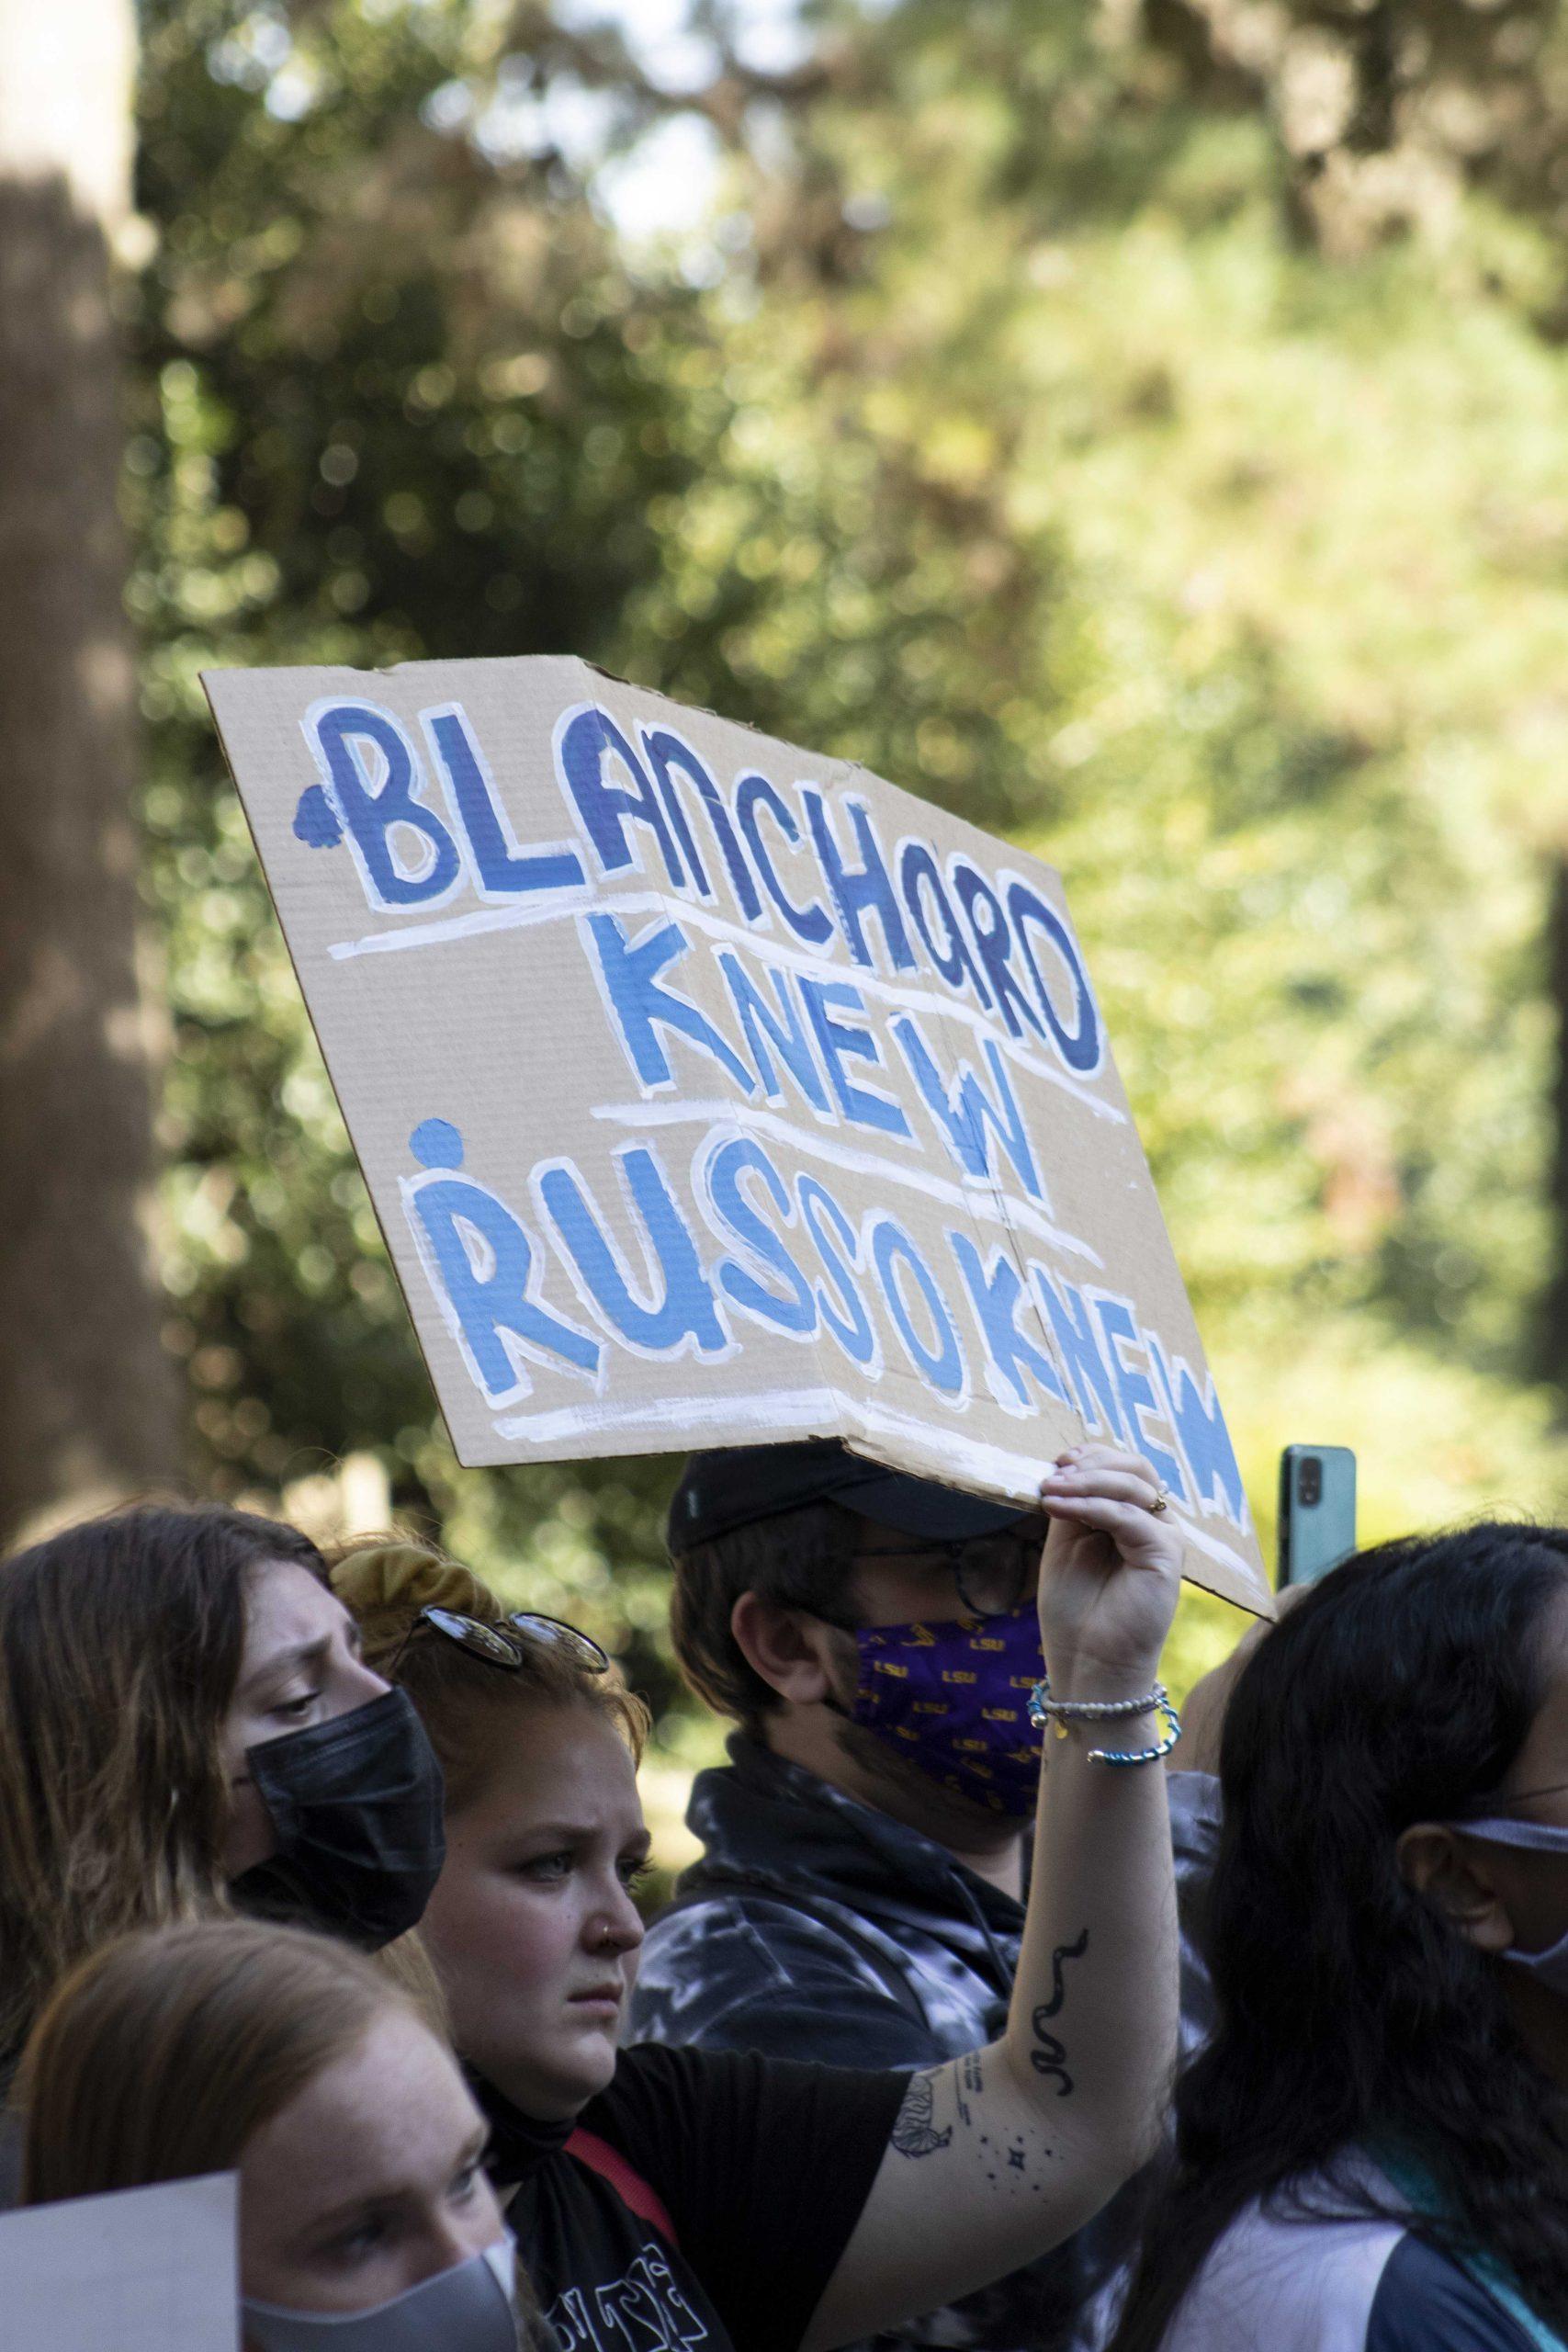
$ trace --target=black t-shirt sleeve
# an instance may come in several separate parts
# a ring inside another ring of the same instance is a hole
[[[1486,2290],[1447,2256],[1408,2234],[1402,2239],[1383,2269],[1369,2314],[1365,2352],[1534,2352],[1524,2329]]]
[[[742,2352],[795,2352],[860,2218],[907,2087],[908,2075],[808,2064],[738,2052],[638,2044],[622,2052],[614,2085],[582,2112],[581,2124],[614,2145],[657,2192],[669,2212],[681,2247]]]

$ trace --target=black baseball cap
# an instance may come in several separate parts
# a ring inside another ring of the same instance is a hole
[[[960,1541],[1001,1531],[1039,1512],[978,1498],[883,1466],[851,1452],[838,1439],[817,1440],[705,1451],[691,1456],[671,1498],[667,1531],[668,1548],[675,1554],[815,1501],[831,1500],[906,1534],[936,1542]]]

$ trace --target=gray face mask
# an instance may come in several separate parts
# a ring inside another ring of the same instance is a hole
[[[513,2297],[516,2244],[510,2233],[484,2251],[434,2276],[390,2301],[359,2312],[316,2313],[246,2300],[240,2306],[244,2339],[263,2352],[519,2352],[521,2342]]]
[[[1482,1840],[1526,1850],[1568,1855],[1568,1827],[1496,1816],[1456,1821],[1450,1826]],[[1506,1950],[1501,1957],[1529,1971],[1555,1993],[1568,1998],[1568,1931],[1555,1942],[1538,1951],[1527,1952],[1515,1946]]]

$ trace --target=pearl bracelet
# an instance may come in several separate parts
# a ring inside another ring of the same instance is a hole
[[[1032,1689],[1028,1704],[1029,1721],[1039,1729],[1054,1721],[1058,1737],[1066,1737],[1069,1723],[1124,1719],[1153,1712],[1161,1719],[1164,1736],[1159,1743],[1136,1751],[1119,1751],[1093,1748],[1088,1751],[1088,1760],[1120,1766],[1134,1766],[1159,1760],[1172,1750],[1181,1736],[1181,1724],[1164,1684],[1156,1681],[1148,1694],[1126,1701],[1073,1702],[1054,1699],[1047,1674]]]

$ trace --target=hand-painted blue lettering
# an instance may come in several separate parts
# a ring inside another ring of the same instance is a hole
[[[291,828],[294,836],[309,848],[328,848],[335,846],[343,840],[343,827],[321,785],[314,784],[305,788],[299,797]]]
[[[493,1405],[528,1394],[531,1385],[519,1355],[540,1357],[593,1374],[603,1354],[599,1342],[538,1304],[534,1248],[525,1227],[494,1194],[467,1178],[441,1175],[408,1184],[404,1194],[427,1268],[432,1268],[466,1359]],[[445,1122],[426,1122],[417,1134]]]
[[[859,1268],[859,1253],[854,1230],[840,1204],[817,1178],[804,1174],[796,1180],[796,1194],[805,1224],[810,1232],[829,1278],[838,1294],[842,1314],[818,1285],[815,1295],[823,1325],[852,1361],[864,1369],[874,1364],[878,1353],[876,1339],[852,1270]]]
[[[723,1353],[728,1345],[694,1238],[656,1157],[644,1146],[634,1146],[616,1155],[623,1190],[641,1224],[650,1303],[635,1295],[619,1251],[574,1165],[564,1160],[536,1170],[536,1191],[577,1272],[582,1293],[618,1338],[640,1352],[662,1355],[685,1353],[694,1346],[698,1354]]]
[[[782,1287],[774,1288],[742,1263],[727,1257],[716,1269],[719,1287],[733,1303],[754,1320],[795,1336],[807,1336],[816,1329],[817,1311],[811,1287],[782,1240],[747,1195],[743,1182],[749,1174],[759,1178],[775,1210],[790,1224],[795,1220],[789,1192],[775,1165],[761,1145],[747,1137],[727,1138],[707,1160],[703,1180],[717,1219],[737,1240],[745,1258],[774,1276]]]
[[[899,971],[916,968],[895,889],[870,809],[863,801],[845,797],[841,804],[848,811],[862,862],[860,868],[852,868],[835,839],[824,797],[815,787],[802,786],[801,794],[823,874],[839,917],[840,928],[855,960],[870,968],[876,960],[864,937],[863,917],[875,912],[891,963]]]
[[[1009,1410],[1034,1410],[1036,1407],[1025,1375],[1031,1375],[1046,1396],[1066,1402],[1061,1380],[1047,1356],[1017,1326],[1019,1302],[1029,1303],[1022,1281],[1010,1255],[1003,1247],[994,1250],[988,1269],[972,1240],[960,1230],[949,1229],[948,1238],[976,1314],[987,1352],[987,1384],[994,1397]]]
[[[710,819],[739,909],[749,923],[759,922],[765,912],[728,806],[712,778],[699,784],[699,789],[709,809]]]
[[[458,848],[440,817],[419,797],[423,780],[415,751],[400,725],[388,714],[369,705],[344,703],[319,707],[308,718],[305,727],[323,766],[326,795],[346,832],[371,904],[390,910],[429,905],[446,898],[461,879],[462,868]],[[383,773],[378,784],[372,781],[367,751],[378,754]],[[398,855],[411,833],[414,837],[412,863]]]
[[[845,1115],[857,1124],[892,1134],[908,1136],[911,1129],[897,1103],[878,1091],[854,1084],[843,1066],[851,1057],[881,1067],[880,1050],[869,1028],[835,1022],[830,1008],[837,1007],[863,1014],[865,1008],[859,991],[850,983],[799,976],[796,984],[835,1096]]]
[[[763,967],[777,1001],[772,1005],[732,951],[720,952],[717,962],[741,1024],[766,1099],[784,1100],[770,1045],[803,1095],[815,1110],[828,1114],[829,1102],[798,1006],[791,993],[787,975],[771,965]]]
[[[680,844],[697,899],[712,899],[712,885],[698,851],[674,782],[674,769],[680,769],[695,783],[699,775],[712,789],[712,777],[692,749],[666,727],[641,727],[638,740],[670,820],[670,831]]]
[[[752,772],[739,778],[736,796],[736,816],[767,893],[790,929],[807,944],[821,946],[832,936],[832,921],[816,899],[803,906],[795,904],[784,890],[760,830],[759,810],[766,807],[787,842],[794,848],[800,841],[799,824],[769,778]]]
[[[1008,889],[1007,907],[1014,937],[1032,978],[1040,1011],[1064,1060],[1075,1070],[1086,1074],[1100,1068],[1102,1046],[1100,1027],[1088,978],[1070,933],[1053,907],[1028,885],[1015,880]],[[1074,1003],[1071,1025],[1060,1016],[1029,938],[1028,925],[1032,922],[1045,936],[1066,972],[1073,992]]]
[[[585,881],[583,866],[574,852],[557,850],[525,854],[520,850],[465,713],[457,707],[422,714],[428,740],[446,780],[452,802],[470,850],[481,894],[492,899],[573,887]]]
[[[1168,1401],[1171,1419],[1191,1475],[1196,1498],[1201,1507],[1221,1509],[1240,1528],[1247,1526],[1247,1515],[1244,1486],[1212,1377],[1207,1377],[1202,1394],[1186,1361],[1178,1355],[1168,1362],[1159,1339],[1148,1333],[1147,1344]]]
[[[677,1034],[718,1065],[748,1097],[756,1091],[756,1080],[701,1009],[660,982],[657,975],[689,952],[689,942],[679,925],[667,921],[629,940],[619,919],[609,914],[589,914],[582,922],[593,952],[605,999],[630,1064],[645,1087],[662,1087],[674,1081],[660,1032]]]
[[[953,1159],[968,1175],[991,1179],[992,1166],[987,1130],[996,1136],[1025,1191],[1036,1201],[1045,1196],[1022,1115],[1003,1057],[994,1039],[985,1039],[984,1049],[997,1094],[994,1102],[970,1063],[959,1061],[957,1078],[951,1089],[939,1070],[917,1020],[900,1013],[889,1026],[923,1100],[933,1116]]]
[[[662,803],[636,751],[608,714],[595,705],[577,709],[557,732],[557,772],[577,811],[603,872],[610,875],[639,865],[638,854],[628,835],[628,826],[640,823],[651,831],[670,882],[679,888],[686,877]],[[625,782],[609,782],[606,771],[611,760],[618,762]]]
[[[1041,1264],[1032,1262],[1030,1270],[1070,1374],[1082,1417],[1091,1430],[1100,1427],[1122,1442],[1128,1434],[1122,1422],[1115,1377],[1105,1357],[1086,1301],[1071,1283],[1053,1278]]]
[[[1145,1350],[1145,1341],[1126,1302],[1097,1295],[1094,1303],[1131,1442],[1150,1462],[1161,1482],[1179,1501],[1189,1500],[1186,1478],[1175,1455],[1150,1435],[1145,1416],[1150,1412],[1165,1416],[1144,1373],[1128,1362],[1124,1350]]]
[[[677,828],[691,869],[703,896],[714,896],[699,857],[679,797],[676,776],[682,773],[694,784],[704,805],[741,910],[749,922],[761,915],[761,901],[720,789],[697,753],[682,737],[664,728],[643,729],[641,738],[645,756],[661,791],[672,826]]]
[[[421,1122],[411,1134],[410,1144],[412,1154],[423,1168],[458,1170],[465,1163],[465,1144],[460,1131],[452,1122],[432,1116]]]
[[[964,860],[954,860],[951,870],[954,888],[967,920],[974,944],[1010,1035],[1017,1037],[1027,1028],[1043,1036],[1046,1034],[1043,1019],[1020,985],[1010,966],[1014,944],[1002,904],[979,871]]]
[[[903,844],[899,865],[900,891],[906,907],[936,972],[954,990],[971,986],[982,1009],[990,1010],[994,1000],[959,926],[931,848],[922,841],[909,840]],[[934,936],[926,901],[941,920],[941,937]]]
[[[941,1393],[953,1398],[964,1394],[967,1370],[956,1329],[940,1288],[908,1233],[891,1217],[883,1216],[871,1230],[871,1250],[888,1309],[911,1363]],[[907,1267],[924,1301],[932,1327],[930,1340],[917,1330],[900,1284],[897,1268]]]

